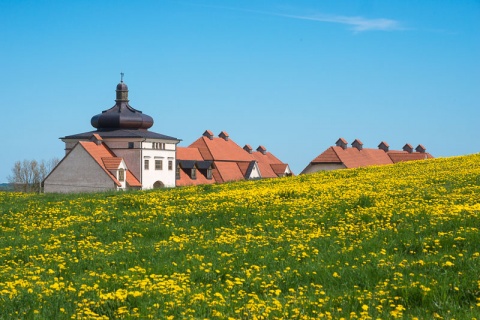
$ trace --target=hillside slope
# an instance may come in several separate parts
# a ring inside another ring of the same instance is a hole
[[[480,311],[480,154],[461,157],[443,158],[378,167],[316,173],[297,177],[142,192],[77,195],[36,195],[0,192],[0,318],[53,319],[172,318],[312,319],[325,318],[430,318],[461,319],[474,318]]]

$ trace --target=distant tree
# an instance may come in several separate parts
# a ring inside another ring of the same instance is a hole
[[[41,192],[41,183],[50,172],[59,162],[59,158],[54,158],[47,161],[42,160],[40,163],[35,160],[30,160],[16,161],[12,170],[12,175],[7,178],[9,183],[13,185],[15,191],[32,192]]]

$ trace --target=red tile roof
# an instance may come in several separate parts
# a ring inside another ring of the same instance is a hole
[[[117,179],[109,170],[117,170],[122,160],[123,159],[115,156],[115,155],[104,143],[98,144],[94,142],[86,141],[80,141],[79,143],[91,157],[92,157],[114,182],[117,186],[121,186],[121,183]],[[127,170],[126,178],[127,182],[130,186],[141,186],[141,184],[136,177]]]
[[[433,156],[428,153],[413,152],[411,153],[403,151],[389,151],[388,154],[391,159],[393,163],[403,162],[406,161],[421,160],[433,158]]]
[[[130,170],[127,170],[126,173],[126,181],[128,185],[128,186],[133,187],[142,187],[142,185],[138,179],[132,174]]]
[[[179,186],[195,185],[204,184],[212,184],[216,182],[213,178],[211,179],[207,179],[202,173],[197,170],[196,179],[192,179],[190,175],[186,171],[182,170],[180,170],[180,179],[177,180],[176,185]]]
[[[204,160],[198,148],[182,147],[177,147],[177,151],[176,158],[179,160],[195,160],[200,161]]]
[[[105,168],[108,170],[117,170],[122,160],[122,158],[114,157],[102,157],[101,159],[103,163]]]
[[[207,138],[202,136],[194,142],[188,147],[198,148],[205,161],[206,160],[234,161],[251,161],[252,159],[250,155],[243,149],[230,139],[228,141],[221,138],[215,137],[211,140]]]
[[[288,166],[289,165],[281,163],[279,164],[272,164],[270,165],[272,169],[278,177],[279,176],[285,174],[286,171]]]
[[[312,165],[324,163],[324,164],[329,163],[343,164],[347,168],[353,168],[377,165],[382,165],[391,164],[403,161],[422,160],[422,159],[433,158],[429,153],[401,151],[388,151],[386,152],[382,149],[375,149],[363,148],[360,150],[355,147],[347,148],[345,149],[339,146],[331,146],[322,153],[311,161]],[[382,141],[379,146],[389,147],[387,143]],[[403,147],[411,148],[411,145],[407,144]],[[354,141],[361,142],[358,139]],[[344,139],[338,139],[340,140],[345,141]]]
[[[242,180],[246,178],[254,162],[257,163],[262,178],[270,178],[277,177],[284,174],[288,166],[269,152],[262,146],[255,152],[250,152],[252,149],[250,145],[246,145],[242,148],[229,138],[229,134],[224,131],[220,132],[219,137],[213,137],[212,131],[206,130],[202,137],[193,142],[189,147],[177,147],[177,160],[213,161],[214,170],[212,170],[213,180],[218,183],[235,180]],[[181,174],[179,179],[177,179],[177,185],[193,184],[193,182],[188,180],[188,175]]]
[[[221,177],[222,182],[232,181],[239,180],[243,180],[244,176],[241,171],[237,162],[224,162],[218,161],[220,162],[215,162],[215,167],[217,168],[218,172]]]

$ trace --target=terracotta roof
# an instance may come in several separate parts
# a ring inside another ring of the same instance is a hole
[[[215,179],[207,179],[205,175],[200,172],[200,170],[197,170],[196,179],[192,179],[190,175],[190,170],[186,170],[180,169],[180,179],[176,179],[176,185],[179,186],[195,185],[204,184],[212,184],[216,182]]]
[[[222,137],[214,137],[210,130],[206,130],[202,136],[186,148],[182,147],[177,148],[177,160],[213,161],[213,165],[214,169],[212,171],[213,179],[218,183],[235,180],[241,180],[249,178],[256,162],[262,178],[277,177],[281,174],[283,175],[288,165],[284,163],[269,152],[262,146],[255,152],[250,152],[252,146],[248,145],[242,148],[230,139],[225,139],[229,136],[224,130],[218,135]],[[184,185],[184,177],[181,175],[177,185]],[[273,167],[272,164],[279,165]],[[209,136],[213,137],[210,140]]]
[[[198,148],[182,147],[177,147],[177,151],[176,158],[179,160],[197,160],[201,161],[204,160]]]
[[[324,163],[331,163],[342,164],[347,168],[353,168],[377,165],[384,165],[391,164],[403,161],[422,160],[422,159],[433,158],[429,153],[421,152],[398,151],[394,150],[385,152],[388,148],[388,144],[382,141],[379,145],[379,149],[360,148],[360,151],[357,147],[344,148],[337,146],[330,147],[311,161],[312,165]],[[361,143],[357,138],[351,145]],[[402,148],[406,149],[410,149],[411,145],[407,144]],[[425,151],[424,146],[420,145],[416,148],[420,148]],[[344,139],[340,139],[337,141],[344,141]]]
[[[80,141],[79,143],[87,152],[100,166],[115,183],[117,186],[121,186],[121,183],[117,179],[105,166],[102,158],[111,158],[115,157],[112,151],[106,147],[103,143],[98,145],[94,142]]]
[[[286,164],[280,163],[282,164],[272,164],[270,165],[272,169],[276,174],[278,176],[285,174],[286,170],[288,165]]]
[[[103,157],[101,158],[104,165],[107,170],[117,170],[122,160],[122,158],[114,157]]]
[[[393,163],[403,162],[406,161],[421,160],[433,158],[433,156],[428,153],[414,152],[410,153],[405,151],[390,151],[389,150],[388,155],[391,159]]]
[[[329,148],[323,153],[317,157],[312,162],[312,164],[317,163],[343,163],[346,168],[354,168],[366,166],[391,164],[393,163],[389,156],[383,150],[377,149],[371,149],[363,148],[361,151],[354,147],[344,149],[341,147],[335,146]]]
[[[117,179],[109,170],[117,170],[122,160],[120,157],[116,157],[114,153],[103,143],[99,144],[94,142],[86,141],[80,141],[79,143],[86,151],[100,166],[115,183],[117,186],[121,186],[121,184]],[[141,187],[141,183],[139,181],[129,170],[126,170],[126,181],[129,186],[136,187]]]
[[[238,162],[214,162],[215,166],[217,169],[219,174],[220,174],[222,182],[232,181],[239,180],[243,180],[244,176],[241,171],[237,163]]]
[[[312,165],[314,163],[340,163],[342,162],[334,148],[336,147],[329,147],[328,149],[311,161]]]
[[[202,136],[189,146],[190,147],[198,148],[201,154],[205,160],[219,160],[230,161],[234,160],[237,161],[252,161],[250,154],[243,149],[230,139],[226,140],[222,138],[215,137],[211,140],[207,138]]]
[[[126,180],[127,184],[131,187],[142,187],[142,185],[138,179],[129,171],[131,170],[127,170],[126,173]]]
[[[240,170],[244,177],[246,177],[247,173],[252,162],[254,162],[253,160],[250,162],[238,162],[237,164]]]

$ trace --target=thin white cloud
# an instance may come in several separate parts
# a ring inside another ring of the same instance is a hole
[[[316,21],[319,22],[335,23],[350,26],[352,31],[356,33],[370,31],[393,31],[404,30],[406,29],[399,21],[385,18],[367,18],[360,16],[351,16],[333,15],[323,14],[299,15],[279,13],[272,12],[238,8],[234,7],[220,6],[205,5],[197,3],[188,3],[189,5],[193,5],[212,8],[223,9],[260,14],[282,17],[295,19]]]
[[[336,23],[350,26],[354,32],[375,31],[387,31],[402,30],[404,29],[398,21],[390,19],[382,18],[371,19],[358,16],[323,15],[296,15],[276,14],[276,15],[290,18],[323,22]]]

